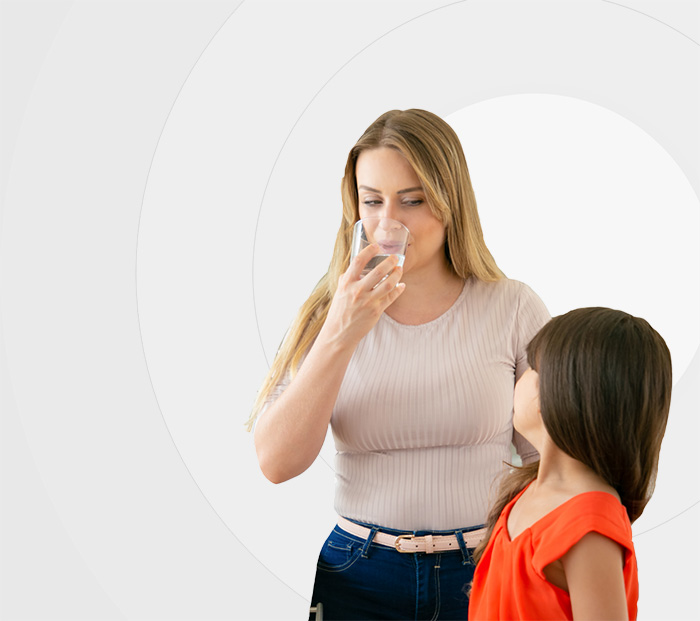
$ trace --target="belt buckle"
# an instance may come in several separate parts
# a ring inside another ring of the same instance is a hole
[[[396,537],[394,544],[396,550],[401,553],[412,553],[412,551],[408,550],[403,550],[399,547],[400,543],[400,540],[407,539],[411,539],[415,538],[415,535],[409,534],[403,534],[405,535],[400,535]]]

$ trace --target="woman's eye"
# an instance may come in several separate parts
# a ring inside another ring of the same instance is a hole
[[[381,204],[381,201],[377,200],[367,199],[363,201],[363,205],[364,204],[368,206],[375,206]]]
[[[403,204],[409,207],[414,207],[419,206],[423,203],[423,199],[407,199],[409,200],[405,200]]]

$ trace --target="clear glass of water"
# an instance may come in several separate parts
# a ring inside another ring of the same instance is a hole
[[[406,226],[395,220],[382,217],[369,217],[360,220],[354,225],[351,255],[351,260],[362,250],[373,243],[378,244],[380,249],[378,254],[369,261],[361,273],[363,277],[385,259],[394,254],[398,257],[398,265],[403,265],[410,234]]]

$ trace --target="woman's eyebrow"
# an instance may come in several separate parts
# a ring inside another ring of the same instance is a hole
[[[397,191],[397,194],[401,194],[410,192],[415,191],[423,191],[423,189],[420,185],[416,187],[408,188]],[[377,193],[381,194],[381,191],[364,185],[359,185],[358,189]]]
[[[420,186],[416,186],[418,187],[415,187],[404,189],[397,191],[397,194],[408,193],[408,192],[419,191],[423,191],[423,188]]]

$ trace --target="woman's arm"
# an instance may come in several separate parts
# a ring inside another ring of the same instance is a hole
[[[628,619],[628,611],[623,572],[624,550],[618,543],[596,532],[589,532],[561,558],[571,601],[574,620],[613,620]]]
[[[257,454],[262,473],[273,483],[280,483],[299,475],[311,465],[319,453],[324,441],[334,405],[349,362],[360,340],[371,330],[387,307],[403,292],[405,285],[398,282],[403,270],[396,266],[396,256],[386,259],[360,280],[360,274],[367,262],[378,253],[378,246],[372,245],[360,252],[340,279],[325,322],[296,376],[282,394],[257,421],[254,434]]]
[[[516,353],[515,368],[515,381],[516,383],[530,366],[527,359],[527,346],[535,335],[551,318],[550,314],[543,302],[528,285],[520,283],[520,287],[515,325],[515,349]],[[539,459],[537,451],[525,438],[514,429],[512,440],[516,450],[522,460],[523,465],[531,463]]]

